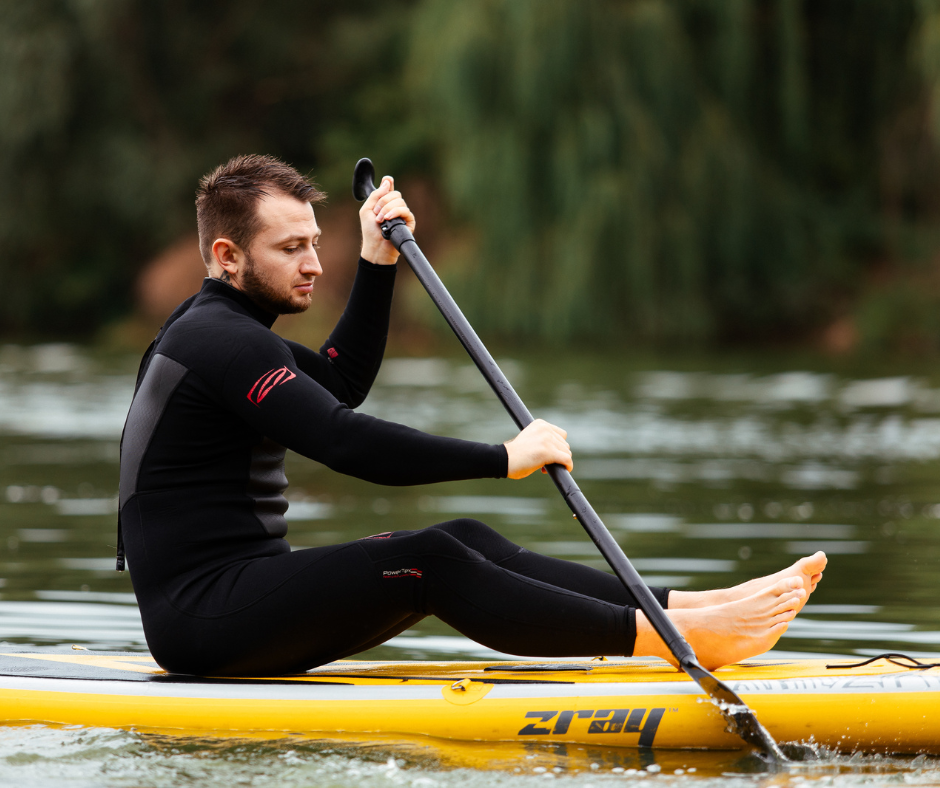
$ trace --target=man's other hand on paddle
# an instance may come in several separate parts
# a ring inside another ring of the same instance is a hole
[[[391,265],[396,263],[400,253],[390,241],[385,240],[382,236],[380,226],[385,220],[400,218],[405,222],[410,230],[414,232],[416,225],[415,217],[405,202],[400,192],[394,189],[394,182],[392,176],[385,176],[380,184],[365,201],[359,212],[363,241],[361,255],[364,260],[381,265]]]
[[[573,466],[571,449],[566,440],[567,435],[566,431],[541,419],[536,419],[511,440],[504,443],[508,454],[508,478],[513,479],[525,478],[536,470],[550,464],[559,464],[572,472]]]

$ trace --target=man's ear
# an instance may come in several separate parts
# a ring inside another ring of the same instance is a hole
[[[223,237],[215,240],[212,246],[212,254],[213,268],[218,267],[232,278],[237,277],[243,261],[245,257],[238,245],[228,239]]]

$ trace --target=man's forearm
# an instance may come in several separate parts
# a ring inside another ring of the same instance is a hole
[[[330,336],[320,349],[320,354],[330,359],[332,366],[343,379],[354,402],[347,403],[354,407],[364,400],[374,381],[383,358],[387,337],[395,275],[397,266],[378,266],[360,258],[356,278],[344,312]]]

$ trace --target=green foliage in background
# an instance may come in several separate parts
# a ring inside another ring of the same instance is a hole
[[[445,196],[455,243],[441,249],[442,271],[481,330],[514,338],[561,340],[594,338],[664,343],[761,341],[810,336],[836,318],[857,318],[863,339],[888,347],[891,332],[933,334],[932,304],[940,305],[940,282],[930,263],[940,235],[940,168],[934,131],[940,130],[940,0],[424,0],[329,2],[325,0],[174,0],[33,0],[0,7],[0,332],[56,335],[88,334],[132,307],[131,285],[143,262],[193,226],[192,197],[198,176],[236,152],[270,152],[316,174],[329,191],[347,190],[352,162],[367,152],[384,171],[431,177]]]
[[[48,335],[84,335],[132,307],[131,285],[143,262],[181,235],[195,230],[193,200],[198,177],[232,155],[248,151],[274,153],[305,169],[319,167],[324,141],[334,127],[360,115],[361,86],[371,85],[382,66],[396,72],[396,51],[390,45],[404,20],[397,3],[362,0],[340,4],[319,0],[181,0],[159,4],[147,0],[34,0],[0,3],[0,280],[0,331]]]
[[[907,167],[907,150],[888,149],[892,127],[906,113],[923,118],[919,79],[909,54],[920,10],[913,3],[776,0],[588,0],[486,0],[471,3],[425,0],[419,11],[409,75],[436,126],[435,139],[455,211],[479,229],[479,261],[464,265],[469,309],[481,324],[507,333],[561,338],[614,335],[660,340],[759,339],[806,331],[831,319],[871,258],[890,253],[882,159],[896,153]],[[900,203],[907,199],[909,172],[894,186]],[[923,210],[922,194],[898,209],[903,213]]]

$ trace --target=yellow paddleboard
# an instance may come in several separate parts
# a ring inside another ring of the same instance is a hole
[[[265,733],[428,736],[459,741],[587,744],[608,747],[742,749],[742,741],[726,731],[722,715],[689,677],[659,660],[626,659],[495,662],[388,662],[338,661],[303,674],[272,678],[199,678],[166,674],[148,655],[92,652],[10,652],[0,655],[0,720],[7,723],[38,722],[214,734],[249,735]],[[715,674],[743,698],[778,742],[809,742],[849,751],[911,753],[940,751],[940,669],[912,670],[881,661],[859,668],[828,667],[825,660],[754,660],[720,669]]]

